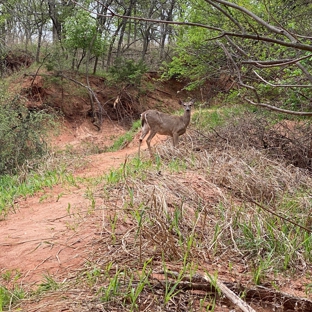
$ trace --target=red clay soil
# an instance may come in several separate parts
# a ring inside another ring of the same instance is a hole
[[[0,224],[1,249],[0,266],[0,274],[10,271],[22,274],[19,281],[25,286],[34,286],[44,282],[44,275],[63,276],[68,276],[80,267],[85,262],[90,250],[84,247],[97,236],[100,230],[89,213],[88,208],[90,202],[85,195],[86,190],[82,187],[57,185],[25,199],[19,199],[16,204],[15,211],[10,213]],[[110,143],[109,134],[120,134],[125,131],[108,121],[101,132],[95,130],[85,122],[78,127],[65,123],[63,132],[53,140],[54,146],[63,148],[70,144],[75,147],[87,140],[97,143]],[[123,164],[128,156],[136,154],[138,150],[137,140],[136,140],[121,151],[96,154],[88,156],[84,168],[77,170],[74,175],[82,177],[92,177],[101,175],[106,172]],[[153,144],[157,143],[161,138],[156,136],[153,140]],[[142,144],[142,150],[146,149],[146,145]]]

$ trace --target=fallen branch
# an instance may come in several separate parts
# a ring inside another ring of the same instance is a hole
[[[235,305],[240,308],[244,312],[257,312],[238,296],[222,282],[219,280],[214,281],[212,284],[211,281],[206,275],[197,274],[193,276],[184,276],[178,284],[176,289],[190,290],[188,289],[195,290],[200,290],[205,291],[210,293],[213,292],[216,294],[220,291]],[[170,271],[166,273],[162,271],[161,273],[168,277],[175,278],[179,278],[179,273]],[[156,279],[163,285],[168,284],[168,281],[161,281],[160,279]],[[172,283],[175,284],[174,280]]]
[[[307,299],[294,296],[265,287],[259,286],[250,289],[242,287],[238,287],[232,283],[231,284],[227,284],[229,288],[236,293],[240,294],[244,293],[245,297],[247,301],[262,302],[267,305],[271,305],[274,310],[289,311],[312,312],[312,301]]]
[[[232,301],[234,305],[238,306],[243,312],[257,312],[251,307],[243,300],[237,295],[229,288],[223,283],[219,280],[216,280],[216,285],[225,296],[231,301]],[[203,278],[206,282],[210,283],[210,279],[205,276],[203,276]]]
[[[61,73],[60,72],[59,76],[63,77],[87,89],[89,93],[90,99],[92,104],[92,98],[94,98],[96,102],[98,107],[98,111],[100,112],[100,116],[102,116],[103,112],[103,108],[94,91],[88,85],[84,85],[84,84],[76,80]],[[93,108],[93,104],[92,106],[91,104],[92,110],[92,112],[94,120],[93,123],[100,131],[102,123],[102,118],[98,118],[98,117],[96,113]]]
[[[211,281],[208,276],[197,273],[192,276],[183,276],[177,286],[177,289],[186,290],[198,290],[210,293],[218,294],[218,290],[223,294],[234,304],[244,312],[256,312],[253,308],[248,305],[247,302],[251,303],[252,302],[258,305],[270,305],[274,309],[280,309],[283,311],[289,311],[312,312],[312,301],[307,299],[294,296],[276,290],[261,286],[257,286],[253,288],[248,288],[236,283],[221,282],[220,280]],[[160,271],[153,276],[163,287],[167,284],[168,287],[168,280],[164,281],[166,276],[172,279],[171,283],[173,287],[177,283],[174,279],[179,278],[179,273],[171,271],[166,272]],[[240,296],[244,296],[246,301],[242,300]],[[158,277],[164,275],[164,280]]]

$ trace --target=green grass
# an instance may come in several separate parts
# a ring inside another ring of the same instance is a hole
[[[16,286],[11,290],[10,290],[5,287],[0,285],[0,311],[7,311],[6,309],[4,310],[3,309],[13,305],[20,300],[24,298],[25,298],[26,295],[24,290],[18,286]]]
[[[14,202],[20,197],[25,197],[31,195],[33,195],[37,192],[47,187],[50,188],[59,183],[68,182],[73,183],[72,175],[66,172],[65,169],[55,169],[55,170],[40,172],[28,173],[24,181],[20,181],[22,177],[18,176],[12,176],[8,175],[0,176],[0,214],[6,213],[7,209],[14,207]]]
[[[50,291],[54,291],[58,290],[61,286],[61,283],[57,282],[52,276],[48,275],[43,275],[44,279],[40,284],[36,292],[37,294],[40,293]]]
[[[192,118],[192,122],[198,129],[203,130],[207,130],[224,125],[231,117],[243,115],[247,111],[251,110],[245,106],[241,105],[234,105],[232,106],[226,106],[222,107],[216,106],[209,108],[200,108],[194,111]]]
[[[17,270],[9,270],[2,273],[0,277],[0,311],[7,311],[7,308],[13,306],[17,303],[22,299],[23,299],[27,296],[26,292],[21,286],[19,279],[21,276],[20,272]],[[9,285],[8,287],[1,285],[5,283]],[[1,283],[3,279],[4,283]]]
[[[128,132],[121,136],[117,138],[111,146],[105,151],[109,152],[112,152],[117,151],[123,148],[132,141],[134,136],[137,132],[141,125],[141,124],[140,120],[138,120],[134,122],[131,128]]]

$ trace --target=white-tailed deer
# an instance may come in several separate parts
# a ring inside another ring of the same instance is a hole
[[[145,136],[149,133],[147,140],[146,140],[151,157],[153,157],[151,146],[151,141],[156,134],[167,135],[171,136],[173,140],[173,145],[175,148],[178,144],[179,136],[185,133],[186,129],[190,122],[191,112],[191,107],[194,103],[194,100],[187,102],[182,102],[180,99],[179,104],[183,106],[185,111],[182,116],[171,115],[160,112],[156,110],[147,110],[141,114],[141,120],[142,130],[141,135],[139,141],[139,150],[138,154],[140,158],[140,150],[141,144]]]

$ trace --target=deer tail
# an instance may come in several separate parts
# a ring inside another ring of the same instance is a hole
[[[142,113],[141,116],[141,126],[143,127],[146,122],[146,118],[145,113]]]

